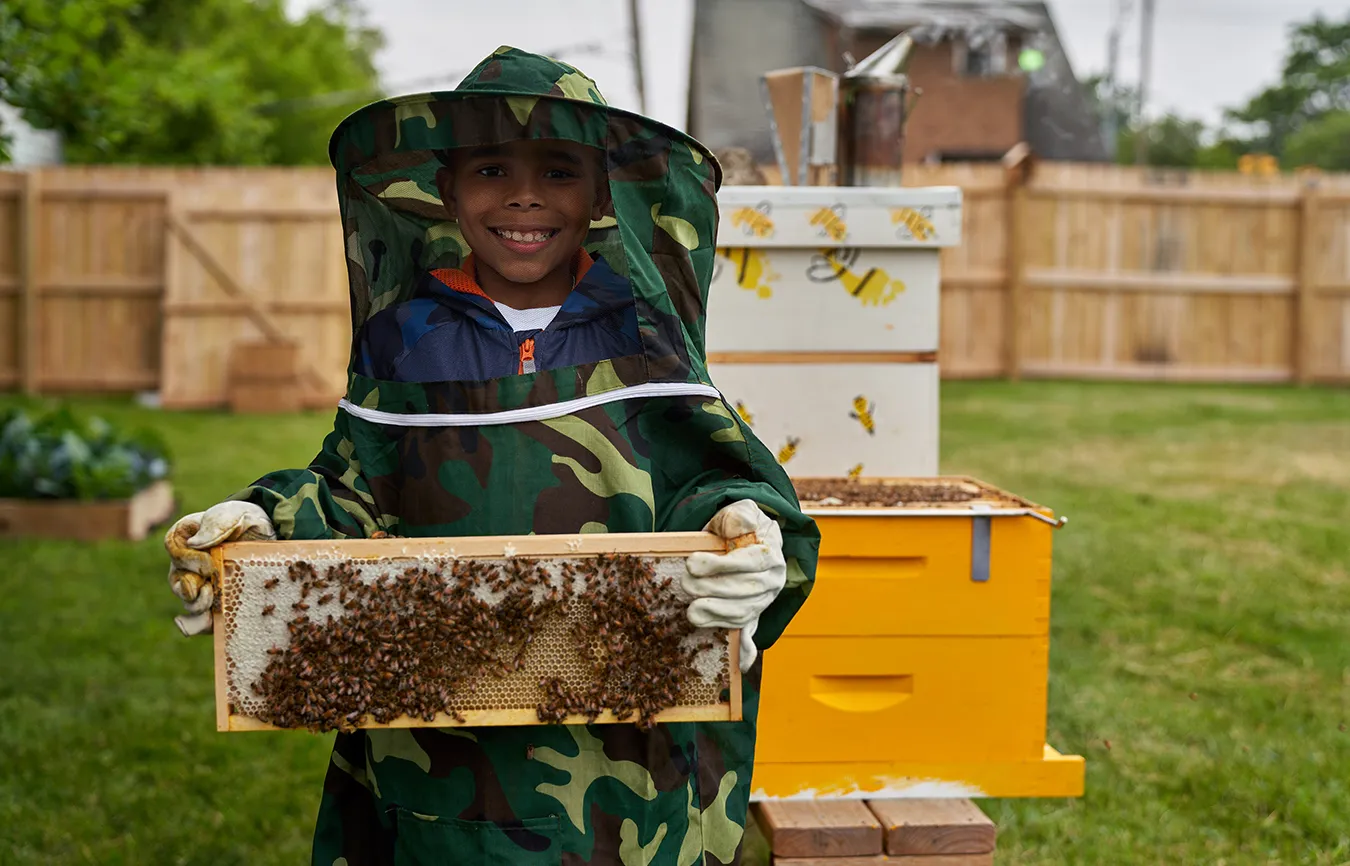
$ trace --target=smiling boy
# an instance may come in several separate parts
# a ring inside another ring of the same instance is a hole
[[[688,619],[697,627],[740,629],[743,719],[737,722],[510,726],[442,729],[372,728],[337,734],[320,804],[311,862],[320,866],[435,864],[547,866],[715,866],[739,862],[751,788],[761,648],[771,644],[807,597],[820,540],[785,474],[708,378],[702,333],[715,252],[719,167],[705,147],[677,130],[606,105],[592,81],[567,64],[504,47],[482,62],[455,91],[404,97],[366,107],[343,122],[332,139],[347,257],[354,335],[347,391],[321,450],[307,468],[272,471],[225,502],[181,519],[170,533],[198,551],[240,537],[302,539],[690,531],[705,528],[729,540],[753,533],[759,542],[724,554],[695,553],[687,560]],[[191,615],[178,623],[189,635],[210,629],[213,585],[199,562],[172,550],[170,584]]]

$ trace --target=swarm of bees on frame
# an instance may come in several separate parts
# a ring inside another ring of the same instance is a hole
[[[546,699],[538,708],[538,718],[544,722],[558,722],[573,714],[593,721],[607,709],[619,720],[635,719],[639,728],[651,729],[655,715],[678,702],[684,684],[692,671],[695,654],[713,648],[707,641],[690,647],[687,640],[694,631],[680,605],[672,603],[671,577],[659,583],[653,580],[650,567],[634,556],[584,560],[579,568],[565,562],[561,568],[567,585],[579,573],[584,579],[582,622],[576,632],[581,652],[591,673],[592,685],[584,689],[570,688],[557,677],[545,678],[540,684]]]
[[[632,555],[563,561],[559,582],[542,563],[513,558],[500,565],[460,559],[438,570],[414,567],[367,582],[352,565],[330,566],[322,575],[308,562],[290,564],[286,577],[299,588],[299,599],[283,611],[274,604],[263,606],[260,616],[288,616],[289,645],[270,649],[268,664],[250,690],[262,704],[253,715],[275,727],[349,731],[368,720],[382,725],[405,715],[431,724],[442,713],[463,724],[462,704],[478,678],[522,671],[541,621],[579,604],[582,618],[571,635],[591,677],[583,687],[552,677],[541,678],[537,715],[541,722],[560,722],[574,715],[593,721],[606,711],[648,730],[659,713],[679,702],[686,681],[695,674],[694,657],[713,645],[689,640],[694,630],[671,589],[672,579],[657,581],[650,563]],[[321,606],[336,599],[345,609],[341,616],[310,617],[310,600]],[[262,585],[269,592],[281,581],[275,577]]]

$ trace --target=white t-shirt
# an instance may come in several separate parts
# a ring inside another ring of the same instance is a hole
[[[541,330],[547,327],[559,313],[561,306],[555,306],[518,310],[494,301],[496,307],[515,332]]]

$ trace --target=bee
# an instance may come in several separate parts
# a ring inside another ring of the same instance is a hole
[[[891,211],[892,224],[901,226],[899,233],[903,239],[906,235],[916,241],[926,241],[935,237],[936,233],[935,227],[927,215],[913,208],[896,208]]]
[[[861,477],[864,468],[862,463],[855,464],[855,466],[848,470],[848,479],[855,480]]]
[[[716,249],[718,255],[726,259],[736,268],[735,279],[737,285],[744,289],[755,292],[759,298],[766,299],[772,296],[772,284],[782,276],[772,270],[765,252],[761,249],[721,247]]]
[[[854,412],[850,412],[850,417],[858,420],[869,435],[875,435],[875,423],[873,414],[875,409],[875,404],[869,402],[865,396],[859,395],[852,402]]]
[[[264,607],[261,611],[261,616],[270,616],[274,612],[275,608],[275,604],[269,604]]]
[[[734,408],[738,416],[748,425],[753,425],[753,415],[742,401],[736,401]]]
[[[778,451],[777,460],[780,465],[788,463],[796,455],[800,439],[789,436],[785,445]]]
[[[319,605],[323,605],[333,600],[333,593],[326,593],[318,598],[317,602]]]
[[[815,282],[838,281],[849,294],[867,306],[885,306],[894,301],[905,288],[903,281],[892,279],[886,271],[873,267],[860,274],[854,268],[860,256],[859,249],[825,249],[815,256],[807,271],[807,278]]]
[[[820,227],[822,235],[836,241],[841,241],[846,237],[848,232],[846,223],[844,219],[845,209],[841,203],[830,207],[823,207],[813,214],[809,224]]]
[[[309,609],[310,605],[303,601],[299,601],[292,605],[292,610],[299,610],[303,611]]]
[[[733,212],[731,220],[732,224],[742,228],[746,235],[764,238],[772,235],[774,231],[774,224],[769,215],[771,211],[771,205],[767,202],[761,202],[757,208],[743,207]]]
[[[267,590],[273,589],[279,582],[279,578],[271,578],[263,583],[263,588]]]

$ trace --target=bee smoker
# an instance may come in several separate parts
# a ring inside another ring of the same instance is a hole
[[[918,93],[911,85],[906,72],[914,47],[912,37],[901,33],[844,73],[841,78],[841,112],[840,183],[846,186],[897,187],[901,185],[901,169],[905,124]]]

